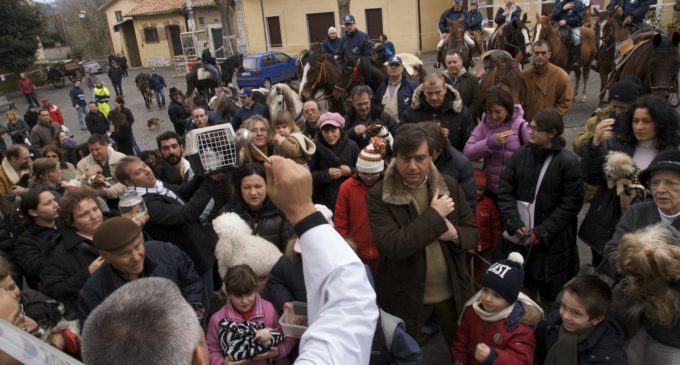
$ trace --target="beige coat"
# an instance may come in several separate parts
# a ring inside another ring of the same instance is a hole
[[[532,65],[522,72],[522,77],[525,83],[526,89],[526,96],[524,104],[525,118],[529,122],[538,110],[547,107],[553,107],[562,117],[566,114],[570,107],[573,99],[573,91],[570,77],[565,71],[549,62],[540,71]]]
[[[87,185],[87,172],[88,168],[98,163],[91,154],[78,162],[76,170],[76,179],[80,181],[82,185]],[[112,176],[115,176],[116,168],[121,159],[127,156],[112,149],[112,147],[108,146],[108,155],[109,157],[108,162]],[[105,190],[106,191],[105,198],[109,199],[121,197],[125,190],[125,186],[119,182],[117,182]]]

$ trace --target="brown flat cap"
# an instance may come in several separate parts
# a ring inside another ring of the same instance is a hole
[[[97,249],[107,251],[114,251],[128,244],[136,239],[140,233],[140,227],[129,218],[121,217],[114,217],[104,221],[95,231],[93,237],[93,244]]]

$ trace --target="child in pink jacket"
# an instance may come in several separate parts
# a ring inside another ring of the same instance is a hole
[[[230,268],[224,280],[228,295],[226,304],[210,318],[207,337],[210,365],[266,365],[270,359],[277,365],[288,365],[287,355],[295,344],[296,340],[292,338],[284,338],[278,320],[277,312],[271,303],[263,299],[256,291],[256,276],[250,267],[246,265],[240,265]],[[258,327],[257,335],[249,341],[238,340],[227,335],[227,328],[246,325]],[[250,344],[255,344],[262,351],[257,351],[257,355],[248,360],[234,359],[225,356],[226,353],[234,353],[243,354],[249,350],[254,351],[252,347],[246,347]],[[233,346],[240,346],[238,351]]]

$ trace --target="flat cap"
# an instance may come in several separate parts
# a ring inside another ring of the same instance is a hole
[[[95,231],[93,237],[93,245],[99,250],[110,251],[114,251],[128,244],[136,239],[139,235],[141,231],[141,228],[129,218],[121,217],[114,217],[103,221]]]

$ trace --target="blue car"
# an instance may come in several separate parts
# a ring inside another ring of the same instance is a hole
[[[284,53],[280,52],[270,51],[248,55],[243,57],[243,68],[240,69],[236,80],[239,87],[262,87],[269,88],[274,84],[296,78],[296,60]]]

